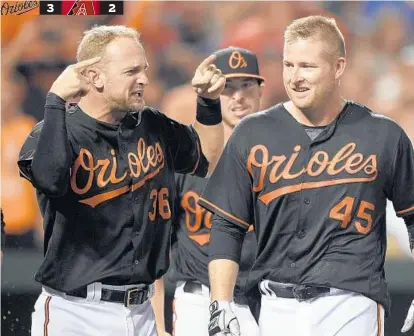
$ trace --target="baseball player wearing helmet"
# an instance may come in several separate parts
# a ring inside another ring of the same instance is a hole
[[[376,114],[363,105],[342,98],[340,92],[340,80],[346,64],[344,39],[334,20],[319,16],[310,16],[293,21],[287,28],[284,35],[283,70],[284,85],[290,100],[248,117],[241,121],[228,141],[217,166],[199,200],[199,204],[215,213],[210,239],[210,256],[209,271],[212,305],[215,312],[211,316],[210,335],[239,335],[237,323],[229,306],[238,269],[241,242],[246,231],[253,223],[258,245],[257,258],[249,274],[248,287],[259,286],[262,295],[259,325],[261,336],[299,336],[305,335],[342,336],[365,336],[384,335],[384,312],[389,313],[390,303],[384,272],[384,262],[386,250],[386,198],[392,201],[398,216],[403,217],[413,238],[414,231],[414,152],[411,142],[402,128],[389,118]]]
[[[68,67],[54,82],[46,99],[44,121],[35,126],[22,148],[18,164],[22,176],[28,179],[37,190],[40,209],[44,218],[45,236],[45,257],[34,278],[44,286],[32,314],[32,336],[49,335],[126,335],[153,336],[157,334],[153,311],[150,300],[155,282],[165,273],[169,265],[170,236],[172,209],[171,200],[175,189],[174,172],[191,173],[203,177],[212,169],[223,147],[223,130],[219,97],[225,85],[225,78],[213,63],[216,57],[212,55],[202,62],[196,72],[192,84],[198,94],[197,117],[193,127],[175,122],[153,108],[145,106],[143,98],[148,79],[146,73],[148,63],[137,32],[133,29],[122,26],[99,26],[85,32],[77,53],[78,63]],[[66,111],[65,102],[81,96],[79,103]]]
[[[176,174],[177,195],[174,201],[176,210],[173,220],[173,245],[171,267],[171,280],[176,283],[173,320],[174,326],[173,332],[175,336],[208,336],[207,327],[209,323],[210,315],[209,309],[210,297],[208,273],[208,253],[212,214],[196,204],[198,199],[208,179],[180,174]],[[225,137],[225,141],[229,138],[234,127],[245,117],[258,111],[264,85],[264,78],[260,74],[256,55],[248,50],[235,47],[229,47],[218,51],[214,53],[217,57],[215,64],[219,67],[226,78],[226,85],[221,96],[222,111]],[[234,300],[231,304],[232,310],[238,318],[242,327],[242,335],[251,336],[259,335],[258,325],[248,306],[255,310],[254,299],[244,293],[244,285],[247,279],[247,274],[254,260],[256,249],[256,240],[251,226],[244,240],[239,272],[234,292]]]

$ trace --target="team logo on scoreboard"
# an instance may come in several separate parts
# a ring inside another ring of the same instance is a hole
[[[62,8],[65,15],[98,15],[99,13],[97,6],[96,1],[90,0],[74,0],[76,1],[68,1],[68,2],[64,1],[62,4],[68,3],[69,2],[70,3],[70,7],[68,8]]]
[[[27,1],[6,1],[1,3],[1,14],[2,16],[11,15],[39,15],[39,1],[29,1],[25,0]]]

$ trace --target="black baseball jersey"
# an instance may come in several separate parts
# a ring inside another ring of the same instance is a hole
[[[203,165],[204,157],[200,151],[200,142],[197,134],[191,127],[179,124],[154,109],[146,108],[139,113],[128,114],[119,125],[104,123],[90,117],[77,106],[67,112],[58,110],[45,110],[45,121],[35,127],[22,148],[19,163],[21,174],[30,180],[37,189],[40,208],[44,219],[45,238],[44,243],[45,258],[34,278],[39,282],[60,291],[67,292],[97,281],[111,285],[149,284],[164,274],[169,267],[169,260],[172,206],[175,190],[174,172],[193,172]],[[50,151],[45,146],[42,129],[50,133],[51,138],[66,134],[68,142],[56,145],[57,140],[50,139]],[[46,118],[55,118],[62,127],[58,131],[50,130],[50,121],[46,127]],[[72,159],[67,161],[71,172],[65,177],[65,164],[59,163],[61,152]],[[48,160],[56,163],[56,169],[44,168],[40,167]],[[37,177],[33,172],[36,167]],[[66,119],[61,122],[58,118]]]
[[[279,282],[332,287],[360,293],[382,304],[388,312],[389,299],[383,266],[386,252],[385,208],[387,198],[392,201],[398,215],[402,216],[414,213],[414,160],[412,144],[402,129],[389,118],[376,114],[360,104],[348,101],[339,116],[312,141],[304,129],[281,104],[246,118],[236,127],[209,182],[199,200],[199,204],[237,225],[247,228],[253,223],[258,242],[258,256],[249,275],[249,286],[255,286],[262,278]]]
[[[175,203],[175,216],[173,220],[173,249],[171,266],[173,271],[172,276],[172,281],[185,281],[190,280],[197,281],[209,287],[208,268],[208,253],[211,226],[212,222],[212,213],[199,206],[197,203],[199,196],[207,183],[208,179],[190,175],[176,174],[177,195]],[[250,227],[243,244],[238,277],[236,282],[235,295],[243,294],[244,289],[248,273],[255,259],[256,247],[256,242],[252,226]]]

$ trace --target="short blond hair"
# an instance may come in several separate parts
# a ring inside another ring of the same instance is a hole
[[[328,51],[332,54],[340,57],[345,57],[346,55],[345,41],[343,35],[338,26],[335,19],[322,16],[308,16],[293,21],[286,29],[284,33],[284,37],[285,43],[290,43],[300,39],[316,39],[327,42],[330,47],[333,47]]]
[[[132,28],[121,25],[117,25],[109,26],[101,25],[103,26],[95,26],[91,29],[84,32],[83,37],[79,44],[76,57],[78,62],[86,60],[94,57],[101,56],[104,51],[109,43],[116,39],[121,37],[125,37],[134,39],[138,42],[141,43],[139,39],[141,34],[136,30]]]

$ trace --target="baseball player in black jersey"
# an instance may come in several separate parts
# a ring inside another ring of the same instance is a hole
[[[384,272],[384,262],[386,250],[386,199],[392,200],[398,216],[403,216],[412,238],[414,233],[414,154],[412,144],[403,129],[389,118],[376,114],[363,105],[341,98],[339,81],[346,65],[344,39],[334,20],[319,16],[312,16],[293,21],[287,28],[284,35],[283,72],[284,85],[290,100],[246,118],[235,128],[213,173],[199,200],[199,204],[215,213],[211,232],[209,273],[212,302],[211,306],[210,335],[239,334],[237,320],[229,303],[236,278],[240,256],[241,242],[246,231],[253,223],[258,245],[257,257],[249,275],[248,287],[259,286],[262,296],[259,325],[260,335],[297,336],[309,335],[338,336],[371,336],[384,334],[383,321],[385,312],[389,313],[390,303]]]
[[[176,210],[173,220],[173,246],[171,268],[172,266],[171,280],[176,283],[174,306],[174,336],[208,336],[209,310],[210,297],[207,265],[212,214],[196,204],[208,179],[180,174],[176,174],[177,195],[174,201]],[[255,54],[248,50],[234,47],[230,47],[216,52],[217,59],[215,63],[221,70],[227,79],[225,88],[221,96],[225,141],[229,138],[233,129],[242,118],[258,111],[264,84],[264,78],[260,76],[257,58]],[[248,272],[254,261],[256,249],[256,240],[251,226],[244,240],[240,269],[234,292],[234,309],[242,328],[242,335],[251,336],[260,335],[257,323],[249,309],[249,298],[243,292]]]
[[[148,63],[137,32],[133,29],[122,26],[99,26],[85,32],[77,53],[78,63],[68,67],[54,82],[46,99],[44,121],[35,126],[22,148],[18,164],[22,175],[30,181],[37,190],[39,203],[44,220],[44,260],[34,278],[43,285],[42,293],[36,303],[32,319],[32,335],[133,335],[152,336],[157,334],[151,300],[154,284],[167,270],[169,262],[172,198],[175,189],[174,172],[190,173],[203,177],[211,170],[223,147],[223,130],[219,97],[224,88],[226,79],[213,63],[216,57],[212,55],[202,62],[196,72],[192,82],[194,89],[198,93],[197,118],[193,126],[186,126],[172,120],[153,108],[144,106],[143,94],[148,81],[146,74]],[[80,103],[66,111],[65,102],[81,96]]]

